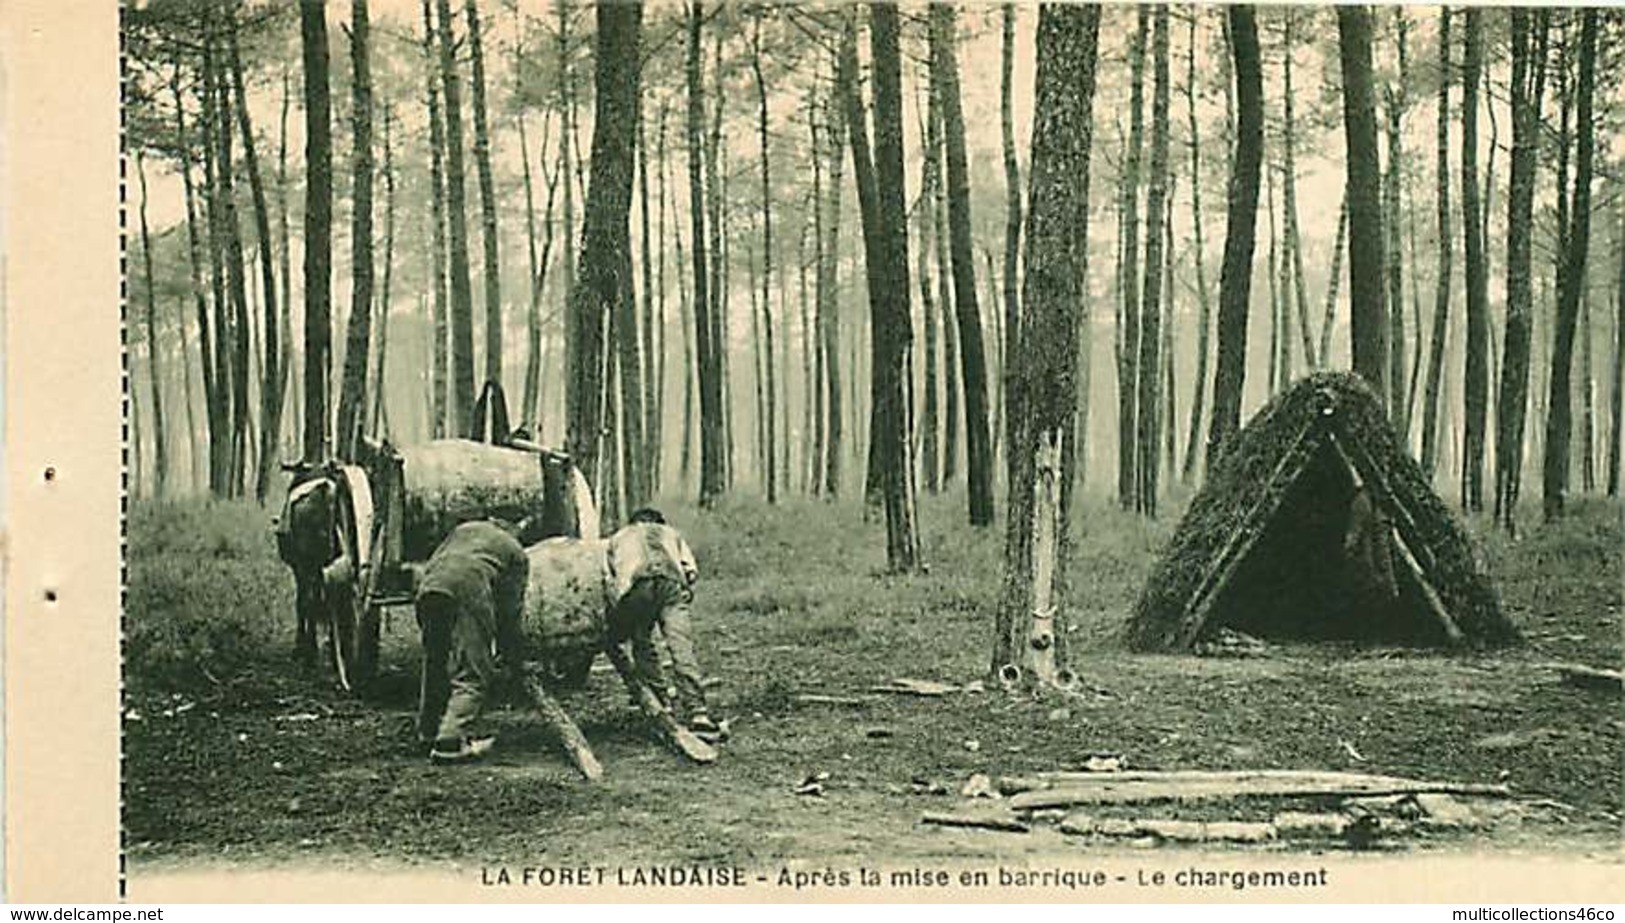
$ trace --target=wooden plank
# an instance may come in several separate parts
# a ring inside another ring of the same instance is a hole
[[[1091,835],[1109,837],[1154,837],[1171,842],[1204,843],[1226,842],[1256,844],[1270,841],[1276,838],[1275,826],[1267,822],[1220,821],[1205,822],[1157,818],[1145,819],[1091,818],[1085,815],[1074,814],[1064,818],[1059,827],[1061,832],[1073,835]]]
[[[1616,670],[1601,669],[1579,664],[1553,664],[1566,684],[1587,688],[1598,689],[1618,694],[1625,691],[1625,675]]]
[[[657,733],[667,743],[694,762],[707,764],[716,761],[717,753],[714,748],[677,723],[670,712],[649,687],[639,679],[631,662],[623,648],[617,645],[610,645],[608,649],[610,660],[637,701],[640,709],[653,723]]]
[[[553,734],[566,755],[585,779],[594,782],[599,781],[603,774],[603,769],[579,728],[544,688],[538,679],[528,675],[524,677],[523,685],[533,705]]]

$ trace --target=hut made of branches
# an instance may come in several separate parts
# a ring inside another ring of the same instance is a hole
[[[1402,445],[1374,392],[1357,375],[1319,372],[1302,379],[1265,406],[1232,439],[1189,508],[1143,590],[1126,631],[1130,646],[1139,650],[1185,651],[1225,628],[1265,637],[1449,647],[1490,647],[1518,642],[1518,632],[1502,613],[1496,591],[1470,539]],[[1362,531],[1376,537],[1379,552],[1365,559],[1351,551],[1351,540]],[[1373,590],[1373,572],[1387,575],[1386,591]]]

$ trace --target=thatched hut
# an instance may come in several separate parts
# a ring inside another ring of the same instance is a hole
[[[1495,590],[1469,538],[1404,447],[1375,394],[1359,377],[1344,373],[1318,373],[1302,379],[1272,401],[1240,430],[1192,503],[1142,593],[1127,629],[1129,645],[1138,650],[1186,650],[1226,627],[1259,637],[1328,640],[1443,647],[1488,647],[1518,642],[1518,632],[1502,613]]]

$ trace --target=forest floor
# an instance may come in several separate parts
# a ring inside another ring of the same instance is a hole
[[[702,574],[695,617],[715,715],[731,719],[733,735],[714,766],[692,766],[650,740],[613,673],[595,672],[589,689],[565,699],[608,771],[601,785],[582,782],[523,711],[497,712],[498,749],[486,764],[434,769],[408,734],[415,695],[415,627],[410,611],[395,610],[386,623],[384,675],[368,700],[340,695],[327,673],[303,673],[292,665],[292,580],[274,554],[267,513],[246,504],[136,505],[130,524],[125,733],[125,845],[135,867],[189,867],[193,863],[707,864],[765,868],[847,862],[940,863],[984,856],[1086,855],[1105,844],[1040,829],[1027,834],[925,827],[921,814],[963,807],[960,788],[974,772],[996,777],[1076,767],[1093,754],[1121,754],[1131,769],[1337,769],[1510,786],[1520,808],[1479,829],[1407,834],[1394,849],[1588,853],[1617,850],[1622,822],[1620,699],[1560,684],[1549,661],[1620,667],[1621,506],[1581,499],[1566,522],[1547,528],[1532,521],[1517,543],[1473,522],[1510,614],[1530,642],[1515,651],[1459,656],[1337,645],[1279,645],[1260,658],[1226,659],[1128,653],[1116,635],[1180,509],[1153,523],[1120,513],[1105,497],[1080,497],[1067,642],[1085,694],[1036,700],[996,690],[931,698],[867,693],[896,676],[966,684],[986,672],[1003,532],[963,526],[962,494],[922,499],[927,574],[884,576],[883,524],[865,523],[856,504],[727,502],[709,513],[676,503],[666,511],[697,548]],[[1195,814],[1142,805],[1134,814],[1268,820],[1270,806],[1238,802]],[[859,706],[798,703],[808,693],[865,699]],[[820,796],[795,793],[804,779],[826,773]]]

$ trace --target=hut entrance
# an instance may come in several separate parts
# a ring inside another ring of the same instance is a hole
[[[1226,627],[1262,638],[1383,643],[1419,646],[1445,645],[1451,639],[1430,606],[1419,576],[1406,565],[1386,513],[1372,500],[1369,491],[1329,441],[1311,457],[1249,553],[1220,592],[1207,625],[1209,631]]]

